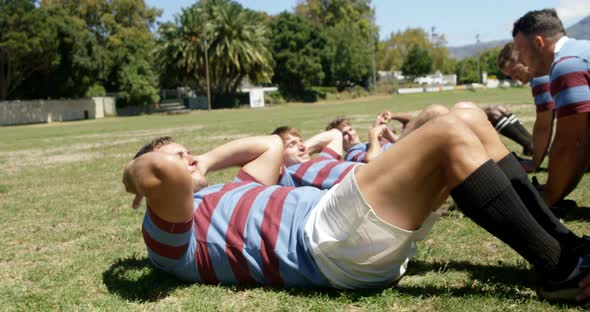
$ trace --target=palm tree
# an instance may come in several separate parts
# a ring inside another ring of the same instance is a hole
[[[177,80],[181,83],[186,83],[194,87],[200,92],[204,92],[206,88],[205,79],[205,49],[204,40],[208,40],[209,65],[211,76],[211,87],[213,95],[221,95],[234,94],[243,79],[247,76],[252,82],[265,83],[270,82],[273,72],[273,66],[272,53],[270,49],[270,32],[257,13],[242,8],[240,4],[227,0],[203,0],[191,7],[185,9],[175,18],[175,22],[162,25],[160,29],[160,38],[162,42],[158,52],[164,71],[177,70]]]

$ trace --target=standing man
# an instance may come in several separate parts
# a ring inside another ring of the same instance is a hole
[[[549,155],[549,175],[543,194],[546,202],[551,205],[563,198],[575,189],[587,168],[590,160],[590,126],[588,115],[590,108],[590,41],[578,40],[567,37],[563,25],[554,9],[545,9],[537,11],[530,11],[516,21],[512,33],[514,40],[515,47],[518,51],[520,60],[526,65],[533,76],[550,75],[550,92],[555,102],[557,122],[555,137]]]

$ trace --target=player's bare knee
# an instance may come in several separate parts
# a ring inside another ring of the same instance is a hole
[[[422,111],[427,114],[433,118],[444,115],[448,113],[449,113],[449,109],[446,107],[438,104],[434,104],[427,107]]]
[[[489,121],[488,117],[484,112],[484,111],[478,108],[475,109],[471,108],[465,108],[463,109],[456,109],[452,110],[451,114],[455,116],[461,120],[469,125],[474,126],[478,126],[489,125]]]
[[[432,121],[433,126],[437,128],[438,133],[444,142],[445,145],[452,145],[463,144],[468,143],[468,140],[477,140],[477,137],[473,133],[470,127],[460,118],[454,114],[448,114],[441,116]]]
[[[453,105],[453,109],[471,108],[479,108],[474,102],[466,101],[460,101],[462,102],[458,102]]]

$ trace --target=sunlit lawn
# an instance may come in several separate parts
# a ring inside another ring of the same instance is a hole
[[[503,90],[488,90],[373,97],[348,101],[312,104],[288,104],[257,110],[196,111],[186,115],[156,115],[0,128],[0,236],[0,310],[110,310],[201,310],[257,310],[438,311],[519,310],[552,311],[578,308],[547,303],[537,298],[533,289],[533,277],[526,263],[508,248],[453,210],[438,222],[428,239],[422,243],[408,274],[394,287],[370,291],[344,291],[301,289],[282,290],[273,288],[194,285],[184,284],[149,266],[140,230],[144,209],[130,209],[131,197],[125,193],[121,181],[122,168],[142,144],[158,135],[172,135],[198,153],[224,142],[243,136],[270,133],[276,126],[289,125],[300,128],[305,137],[323,129],[328,121],[336,115],[349,115],[360,132],[366,139],[366,129],[376,113],[384,109],[399,111],[416,111],[432,103],[448,105],[460,100],[471,100],[484,104],[503,104],[515,112],[530,130],[534,119],[534,109],[529,88]],[[570,198],[577,200],[580,207],[564,222],[579,233],[590,233],[590,180],[587,176]],[[216,183],[232,179],[235,169],[210,175],[210,183]],[[506,141],[509,147],[520,152],[514,143]],[[543,182],[547,177],[545,172],[537,174]]]

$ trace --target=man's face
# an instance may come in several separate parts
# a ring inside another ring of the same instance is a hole
[[[360,140],[358,135],[355,130],[351,125],[346,125],[340,128],[341,133],[342,131],[343,137],[344,149],[347,150],[351,147],[355,145],[360,144]]]
[[[514,46],[517,50],[519,54],[519,60],[523,65],[527,66],[530,73],[535,77],[542,76],[549,74],[551,64],[553,60],[553,51],[544,51],[551,48],[538,36],[526,36],[519,32],[514,38]]]
[[[283,161],[284,165],[288,167],[297,164],[306,162],[310,160],[310,156],[305,145],[304,145],[301,137],[287,134],[283,140],[284,146],[283,157]]]
[[[514,62],[516,63],[511,63],[502,69],[502,73],[510,77],[515,80],[517,80],[524,84],[528,83],[530,80],[530,74],[527,67],[521,63],[519,62]]]
[[[181,145],[176,143],[169,143],[158,148],[157,151],[177,156],[186,164],[187,168],[191,175],[193,179],[195,192],[207,186],[208,184],[206,177],[200,172],[198,165],[198,161],[191,153],[191,152]]]

